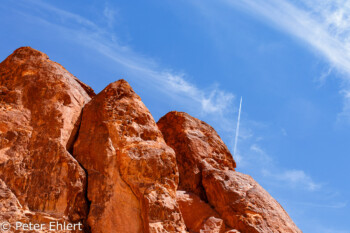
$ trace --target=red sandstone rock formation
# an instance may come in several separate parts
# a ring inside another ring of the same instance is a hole
[[[204,200],[208,200],[208,202],[217,211],[228,227],[246,233],[270,233],[287,232],[294,233],[301,232],[295,225],[283,208],[259,185],[250,177],[235,171],[235,164],[229,151],[217,134],[214,129],[203,122],[185,113],[179,112],[170,112],[159,120],[158,125],[164,136],[165,140],[175,151],[180,174],[180,183],[179,188],[183,188],[187,191],[196,193]],[[190,222],[193,223],[192,217],[186,214],[182,214],[186,223]]]
[[[90,212],[88,218],[88,222],[93,232],[179,232],[185,232],[185,227],[176,200],[176,191],[178,183],[178,171],[174,151],[166,145],[160,131],[148,110],[126,81],[120,80],[109,85],[86,105],[84,109],[78,139],[74,147],[74,155],[87,171],[88,175],[88,197],[91,202]]]
[[[162,132],[167,144],[175,150],[177,162],[179,168],[180,178],[179,189],[195,193],[204,200],[206,200],[206,195],[202,183],[202,171],[205,164],[207,164],[214,168],[225,170],[226,169],[234,170],[236,164],[232,157],[232,156],[228,149],[214,129],[204,122],[192,117],[186,113],[170,112],[161,118],[158,123],[158,126]]]
[[[282,207],[259,185],[250,177],[235,171],[236,164],[227,148],[213,128],[203,122],[184,113],[171,112],[160,119],[157,126],[148,110],[126,81],[120,80],[107,86],[103,91],[96,96],[91,88],[82,83],[57,63],[50,61],[46,55],[27,46],[17,50],[0,64],[0,224],[4,222],[45,223],[52,221],[72,223],[81,222],[85,224],[84,232],[101,233],[150,233],[157,232],[226,233],[297,233],[301,232],[294,224]],[[46,229],[31,232],[53,232]],[[24,232],[13,228],[8,232]]]
[[[204,171],[203,178],[203,185],[207,195],[210,204],[214,206],[216,210],[225,221],[228,226],[236,229],[242,232],[251,233],[260,233],[264,232],[279,233],[299,233],[301,232],[296,226],[285,211],[278,202],[271,197],[258,183],[249,176],[241,173],[229,170],[225,171],[208,169]]]
[[[210,205],[199,198],[197,195],[183,191],[177,191],[177,201],[179,204],[181,212],[185,221],[186,226],[187,226],[190,232],[207,232],[220,233],[225,232],[226,227],[224,222],[216,211],[212,209]]]
[[[0,171],[1,189],[3,193],[12,192],[10,196],[18,200],[15,208],[27,212],[26,216],[35,215],[39,222],[45,219],[53,219],[70,221],[74,222],[83,220],[87,211],[87,205],[84,191],[86,180],[84,171],[68,151],[71,147],[78,129],[79,121],[82,107],[91,99],[86,90],[92,91],[89,87],[79,81],[60,65],[52,61],[44,54],[28,47],[24,47],[17,50],[0,64]],[[6,205],[6,201],[1,199],[2,205]],[[16,220],[15,216],[10,218]]]

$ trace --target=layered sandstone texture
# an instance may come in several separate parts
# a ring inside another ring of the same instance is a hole
[[[280,205],[258,184],[249,176],[235,171],[236,164],[229,150],[211,126],[185,113],[169,112],[156,123],[149,111],[126,81],[120,80],[110,84],[96,96],[90,88],[44,54],[29,47],[18,49],[0,64],[0,223],[9,222],[13,227],[7,232],[25,232],[14,228],[16,222],[48,224],[53,221],[64,223],[83,223],[83,229],[74,232],[99,233],[151,233],[180,232],[203,233],[297,233],[301,232]],[[53,232],[46,228],[32,232]],[[73,232],[68,230],[57,230],[56,232]]]

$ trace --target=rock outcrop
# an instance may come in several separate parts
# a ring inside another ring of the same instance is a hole
[[[267,232],[271,233],[286,232],[295,233],[300,232],[288,215],[280,205],[259,185],[250,177],[235,171],[235,164],[230,153],[225,145],[212,127],[201,121],[183,112],[170,112],[159,120],[158,125],[164,136],[165,140],[175,151],[180,174],[180,183],[179,188],[191,192],[195,193],[210,204],[224,221],[229,228],[246,233],[260,233]],[[190,221],[186,217],[189,215],[183,214],[186,223]]]
[[[0,64],[0,224],[9,223],[11,227],[8,232],[26,232],[14,228],[16,222],[44,224],[44,228],[31,230],[31,232],[52,232],[47,227],[50,222],[83,224],[83,229],[73,232],[100,233],[155,233],[176,232],[209,233],[301,233],[280,205],[258,184],[251,177],[235,171],[236,164],[228,149],[214,129],[207,124],[185,113],[171,112],[162,117],[157,124],[141,99],[123,79],[112,83],[97,95],[86,85],[73,76],[60,65],[52,61],[44,54],[27,46],[17,50]],[[53,232],[72,232],[68,229],[57,229]]]
[[[210,203],[225,221],[228,226],[236,229],[242,232],[253,233],[259,233],[266,232],[277,233],[281,232],[286,233],[299,233],[301,232],[296,226],[285,211],[278,202],[271,197],[258,183],[249,176],[238,172],[229,170],[223,171],[215,169],[214,170],[208,169],[203,173],[203,185]]]
[[[167,146],[152,116],[139,97],[132,89],[126,81],[120,80],[109,85],[86,105],[83,111],[82,120],[78,138],[74,148],[74,155],[87,171],[88,175],[88,197],[91,202],[90,212],[88,218],[88,222],[94,232],[185,232],[185,226],[176,201],[176,192],[178,184],[178,171],[174,151]]]
[[[62,221],[82,221],[87,211],[84,189],[86,183],[86,179],[84,171],[68,151],[71,147],[78,129],[81,109],[91,98],[85,90],[90,88],[80,82],[60,65],[52,61],[44,54],[28,47],[24,47],[17,50],[0,64],[0,178],[12,192],[18,200],[18,205],[24,211],[29,211],[43,221],[40,217],[48,219],[56,219]],[[2,185],[2,190],[6,187]]]
[[[179,189],[194,193],[204,200],[206,200],[206,195],[202,183],[202,171],[206,164],[211,166],[211,167],[223,170],[228,169],[235,170],[236,164],[232,156],[227,147],[213,128],[204,122],[192,117],[186,113],[174,112],[170,112],[161,118],[157,123],[159,128],[162,132],[167,144],[175,150],[177,163],[179,168],[180,178]]]

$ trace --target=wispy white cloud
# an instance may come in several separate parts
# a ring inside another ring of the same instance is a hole
[[[63,24],[69,24],[70,27],[72,27],[72,23],[76,24],[80,26],[81,30],[86,28],[87,29],[93,30],[100,31],[100,29],[96,24],[89,20],[77,14],[72,13],[68,11],[63,10],[47,3],[39,0],[37,1],[18,1],[17,3],[22,7],[24,7],[31,10],[33,13],[37,13],[36,16],[40,16],[43,18],[50,18],[50,16],[54,16],[59,18]],[[19,10],[20,12],[20,9],[16,9]],[[53,13],[54,15],[51,14]]]
[[[342,77],[341,93],[344,98],[343,109],[338,115],[337,123],[350,123],[350,99],[348,95],[350,88],[350,2],[347,0],[221,0],[221,3],[236,9],[241,9],[257,17],[265,19],[266,22],[290,34],[306,44],[310,48],[328,61],[330,68],[325,72],[323,72],[318,80],[320,85],[324,84],[326,77],[330,75],[332,71],[338,71],[339,77]]]
[[[105,17],[109,28],[112,28],[114,26],[115,20],[117,13],[116,9],[114,9],[114,8],[109,5],[111,4],[106,3],[103,13],[104,17]]]
[[[234,95],[221,90],[217,87],[206,93],[198,88],[194,85],[186,81],[183,77],[183,75],[175,75],[171,73],[163,73],[162,75],[166,77],[166,85],[170,90],[174,90],[178,93],[187,95],[192,99],[199,103],[202,109],[206,113],[222,113],[231,105],[234,98]]]
[[[334,67],[330,66],[332,67],[328,67],[325,71],[322,72],[320,76],[315,79],[315,81],[319,84],[316,86],[321,87],[326,84],[327,79],[332,73],[334,69]]]
[[[265,166],[263,167],[270,166],[271,166],[273,162],[273,160],[260,146],[256,144],[252,144],[250,148],[250,152],[251,150],[254,154],[253,156],[256,161],[260,163],[258,164]]]
[[[319,191],[323,188],[322,184],[317,182],[309,175],[305,171],[301,170],[293,169],[288,169],[282,166],[278,165],[278,161],[272,156],[267,153],[265,149],[257,142],[250,145],[249,151],[244,151],[244,156],[239,154],[240,164],[246,166],[247,169],[255,170],[256,174],[264,177],[264,182],[271,183],[277,186],[282,186],[288,189],[293,190],[300,190],[304,192],[310,192]]]
[[[270,23],[298,38],[310,45],[313,49],[321,54],[333,65],[339,70],[348,74],[346,77],[348,80],[350,72],[350,12],[350,3],[345,0],[320,0],[295,1],[281,0],[266,0],[262,1],[248,0],[222,0],[223,3],[235,8],[239,8],[265,19]]]
[[[185,105],[191,105],[191,108],[199,109],[202,114],[215,114],[224,118],[225,112],[232,108],[234,97],[232,93],[222,90],[217,86],[205,89],[201,89],[186,79],[186,74],[172,71],[162,67],[153,60],[135,52],[126,45],[122,45],[117,39],[117,36],[96,23],[77,14],[63,10],[42,1],[30,1],[29,5],[27,1],[23,6],[27,8],[36,7],[33,11],[21,12],[24,14],[32,14],[29,12],[35,12],[29,17],[34,17],[40,20],[44,23],[60,28],[60,30],[66,33],[69,39],[97,51],[124,68],[129,74],[133,74],[133,77],[143,77],[138,80],[180,101]],[[114,24],[115,11],[107,4],[102,13],[109,23],[109,28]]]
[[[273,173],[267,170],[263,170],[263,174],[264,176],[272,178],[278,181],[283,182],[284,185],[287,185],[293,188],[303,188],[309,191],[314,191],[319,190],[322,186],[321,184],[317,183],[308,175],[303,171],[301,170],[286,170],[281,172]]]
[[[259,142],[251,144],[249,150],[244,150],[244,155],[238,154],[240,162],[240,167],[244,166],[247,170],[253,170],[258,175],[263,177],[265,182],[270,184],[274,184],[274,186],[280,186],[286,188],[290,190],[300,190],[303,192],[307,192],[322,191],[323,184],[317,182],[309,175],[305,171],[296,169],[288,169],[282,166],[278,165],[278,161],[272,156],[267,153],[265,149],[261,146]]]

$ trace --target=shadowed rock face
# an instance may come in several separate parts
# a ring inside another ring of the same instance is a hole
[[[49,60],[45,54],[28,47],[24,47],[17,50],[0,64],[0,223],[4,222],[41,223],[47,224],[52,221],[71,223],[82,222],[86,225],[83,232],[102,233],[114,232],[119,233],[189,232],[194,233],[297,233],[301,232],[278,203],[258,184],[251,177],[235,171],[236,164],[229,151],[213,128],[207,124],[185,113],[171,112],[160,119],[157,126],[151,114],[126,81],[120,80],[109,85],[96,96],[92,89],[78,80],[60,65]],[[47,229],[31,231],[33,232],[52,232]],[[20,232],[12,228],[10,232]],[[73,232],[68,230],[54,232]]]
[[[1,185],[0,190],[17,203],[13,207],[26,212],[26,219],[30,220],[32,215],[40,221],[47,219],[65,220],[74,222],[83,220],[86,216],[87,208],[84,190],[86,181],[85,172],[67,150],[71,148],[78,129],[79,121],[82,108],[91,99],[86,90],[90,90],[91,96],[94,92],[87,86],[79,81],[59,64],[51,61],[45,54],[28,47],[24,47],[17,50],[0,64],[0,179]],[[6,200],[1,198],[1,204],[6,206]],[[2,211],[1,216],[6,218]],[[16,220],[15,216],[10,218]]]
[[[208,202],[217,211],[219,218],[223,219],[228,227],[246,233],[266,233],[289,232],[294,233],[301,232],[295,225],[283,208],[259,185],[250,177],[235,171],[235,164],[227,148],[214,130],[205,123],[182,112],[170,112],[159,120],[158,125],[164,136],[165,142],[175,150],[180,174],[180,183],[179,187],[191,192],[198,194],[203,200]],[[193,226],[193,217],[184,212],[183,215],[185,222],[190,224],[189,228]],[[207,209],[202,211],[214,216]],[[193,232],[199,232],[198,229]]]
[[[226,227],[224,222],[216,211],[212,209],[210,205],[199,198],[197,195],[183,191],[177,191],[177,201],[180,207],[181,212],[185,221],[185,223],[188,228],[190,232],[207,232],[220,233],[225,232]]]
[[[176,191],[178,183],[178,171],[174,151],[166,145],[161,133],[148,110],[126,81],[120,80],[109,85],[86,105],[83,111],[82,121],[78,138],[74,147],[74,155],[77,159],[86,169],[88,173],[88,197],[91,202],[91,208],[88,218],[88,222],[93,232],[185,232],[185,227],[176,200]]]

